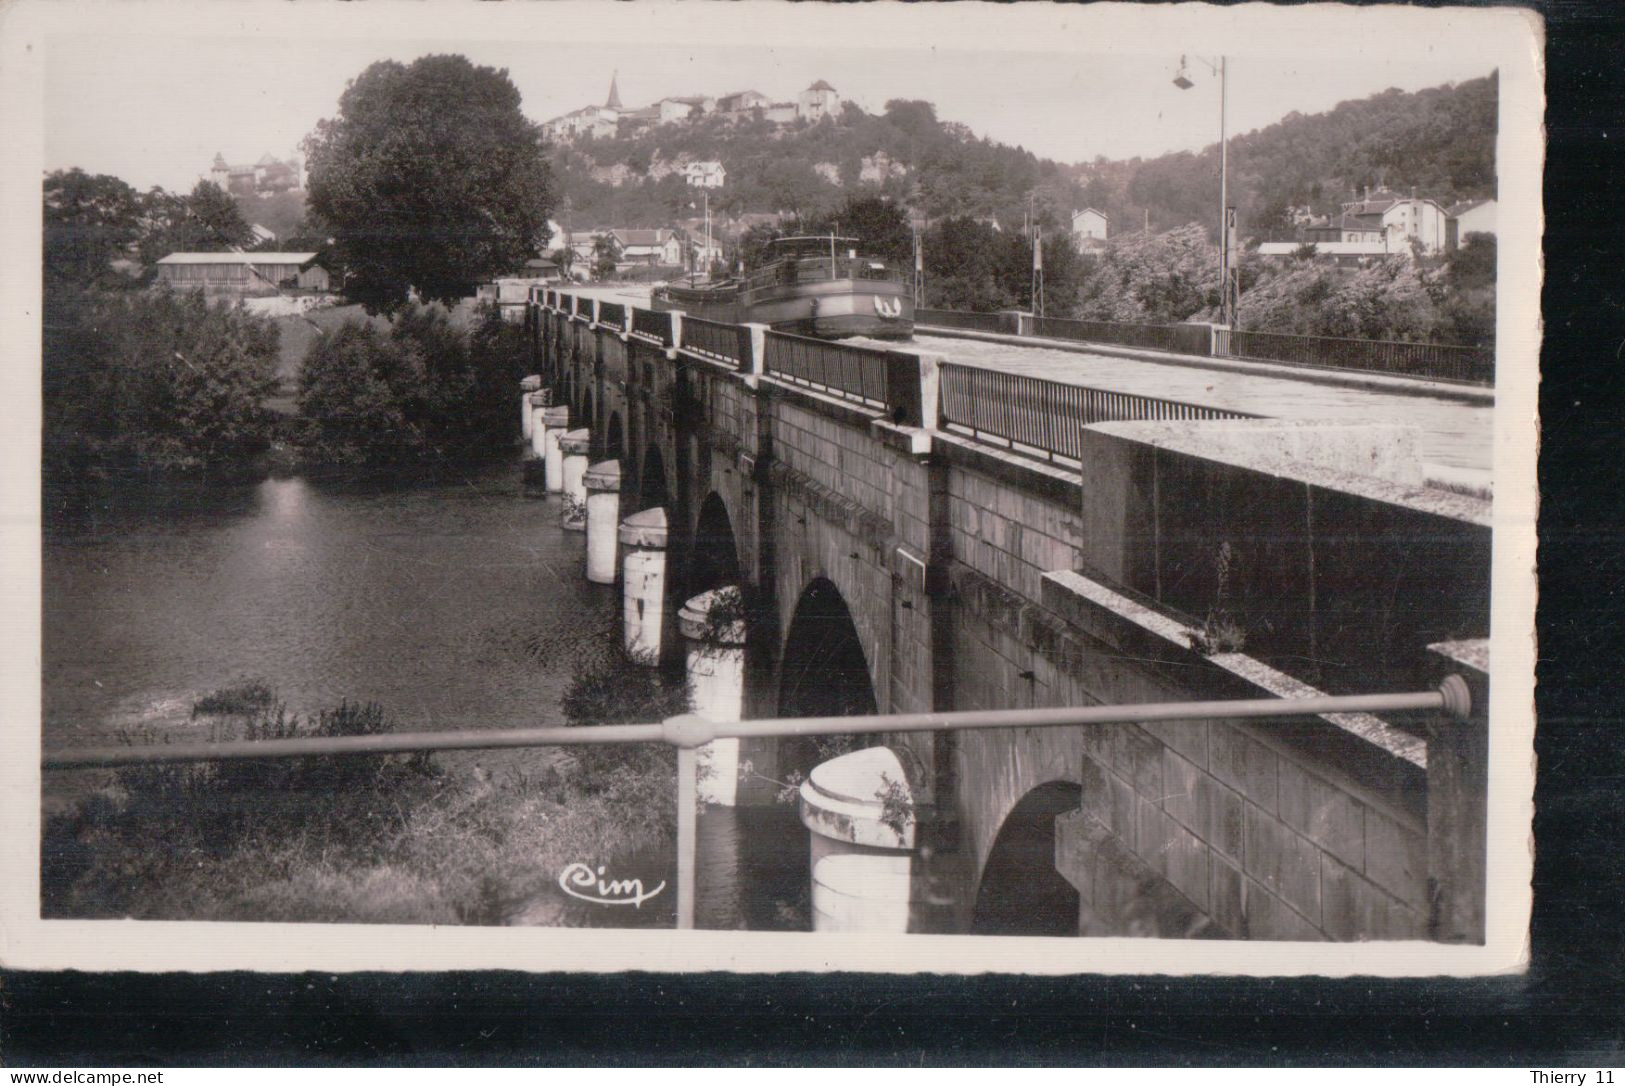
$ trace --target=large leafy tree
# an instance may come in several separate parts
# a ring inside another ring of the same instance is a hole
[[[84,285],[105,283],[117,278],[111,262],[123,256],[140,235],[140,195],[128,183],[109,175],[92,175],[77,168],[49,173],[43,185],[43,259],[48,281]]]
[[[452,302],[471,293],[476,283],[519,267],[546,245],[553,196],[541,127],[522,116],[519,93],[504,70],[476,66],[459,55],[423,56],[407,66],[391,60],[371,65],[343,92],[337,117],[321,121],[304,145],[309,171],[309,207],[331,228],[337,253],[348,269],[347,292],[371,312],[394,312],[414,288],[426,300]]]

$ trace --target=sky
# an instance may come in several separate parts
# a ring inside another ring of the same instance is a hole
[[[976,4],[846,7],[687,3],[549,5],[549,18],[473,18],[501,5],[412,5],[416,19],[329,21],[330,9],[249,3],[227,6],[254,17],[226,20],[188,3],[130,5],[148,16],[130,21],[121,8],[59,28],[44,37],[43,166],[114,174],[139,187],[190,188],[218,151],[233,163],[292,153],[318,120],[334,115],[345,83],[375,61],[452,51],[510,73],[529,116],[538,121],[605,98],[612,72],[629,107],[667,96],[753,89],[785,101],[819,78],[875,113],[891,98],[921,98],[935,103],[940,118],[965,124],[977,133],[1065,162],[1153,155],[1216,143],[1220,109],[1219,81],[1194,52],[1221,49],[1228,53],[1227,121],[1232,136],[1265,126],[1292,112],[1312,113],[1392,87],[1411,90],[1484,76],[1496,67],[1496,54],[1437,13],[1367,14],[1324,33],[1278,11],[1265,22],[1197,17],[1181,8],[1127,11],[1128,21],[1042,4],[997,8]],[[1182,91],[1172,84],[1184,50],[1193,50],[1186,72],[1196,86]]]

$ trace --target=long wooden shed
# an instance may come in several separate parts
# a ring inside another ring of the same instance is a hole
[[[175,252],[156,262],[158,281],[179,289],[202,289],[206,294],[241,296],[267,295],[287,291],[325,292],[331,288],[327,269],[313,263],[317,255],[313,252]]]

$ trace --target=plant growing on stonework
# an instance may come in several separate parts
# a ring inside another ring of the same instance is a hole
[[[912,793],[906,782],[892,779],[889,774],[881,772],[881,788],[876,790],[875,797],[882,805],[881,823],[896,832],[900,845],[905,841],[908,828],[912,823],[915,815],[915,805]]]
[[[1217,570],[1213,605],[1209,609],[1201,629],[1193,632],[1189,636],[1191,647],[1206,656],[1242,651],[1246,643],[1246,631],[1237,621],[1229,609],[1230,584],[1234,555],[1229,541],[1222,542],[1217,554]]]
[[[738,586],[728,585],[715,590],[712,594],[712,601],[705,614],[702,625],[703,639],[699,650],[704,653],[715,653],[735,645],[740,630],[747,628],[747,607],[743,593]]]
[[[583,523],[586,518],[586,503],[572,494],[566,493],[563,497],[561,516],[562,521],[566,523]]]

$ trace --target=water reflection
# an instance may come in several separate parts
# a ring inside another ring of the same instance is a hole
[[[129,725],[184,726],[191,699],[249,673],[264,678],[297,712],[325,708],[345,698],[386,704],[401,728],[534,726],[555,709],[569,670],[528,651],[563,623],[610,608],[612,594],[581,578],[582,539],[559,529],[557,503],[520,500],[518,473],[512,465],[463,475],[451,482],[414,480],[399,488],[318,484],[298,479],[274,479],[250,487],[116,489],[53,519],[43,547],[44,731],[47,745],[104,742]]]

